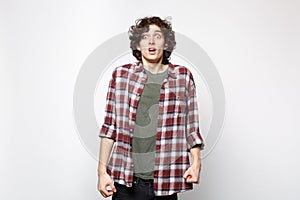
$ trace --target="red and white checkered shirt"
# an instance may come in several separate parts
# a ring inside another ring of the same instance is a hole
[[[186,67],[177,65],[169,64],[168,73],[163,83],[160,91],[159,112],[157,122],[157,132],[154,174],[154,191],[157,196],[169,195],[187,190],[192,189],[193,185],[185,182],[183,175],[186,170],[190,166],[188,152],[194,146],[199,144],[202,150],[204,146],[202,137],[199,130],[199,121],[196,97],[196,89],[192,74]],[[136,113],[140,96],[147,79],[147,75],[144,71],[143,65],[140,61],[136,63],[129,64],[118,67],[114,70],[109,85],[106,102],[104,123],[98,136],[103,137],[111,138],[115,141],[112,154],[107,169],[109,174],[114,181],[127,186],[131,188],[133,180],[133,160],[131,155],[132,151],[132,140],[136,117]]]

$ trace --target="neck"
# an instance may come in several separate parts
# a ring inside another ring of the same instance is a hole
[[[154,74],[163,72],[164,71],[165,71],[168,66],[168,65],[161,64],[163,63],[161,61],[157,63],[154,63],[148,62],[144,60],[143,61],[143,67],[147,70]]]

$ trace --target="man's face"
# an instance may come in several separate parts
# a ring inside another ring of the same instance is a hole
[[[141,51],[142,57],[143,62],[156,63],[158,63],[162,61],[163,51],[166,46],[164,36],[161,30],[161,28],[154,24],[150,24],[152,25],[149,25],[149,31],[145,32],[141,35],[141,39],[139,44],[136,48]]]

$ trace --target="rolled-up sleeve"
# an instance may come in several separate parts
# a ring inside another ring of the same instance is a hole
[[[187,84],[188,97],[187,104],[187,125],[186,123],[187,138],[188,150],[192,148],[197,145],[201,147],[200,148],[202,151],[204,148],[204,141],[202,136],[200,132],[199,123],[199,117],[197,100],[196,93],[196,87],[191,73],[188,73]]]
[[[99,133],[99,137],[103,137],[110,138],[115,140],[116,136],[116,105],[115,91],[116,77],[116,71],[114,71],[112,75],[112,77],[110,81],[106,98],[106,104],[105,111],[104,122],[101,128]]]

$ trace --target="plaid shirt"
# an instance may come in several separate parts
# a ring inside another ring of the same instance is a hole
[[[199,144],[202,150],[204,146],[203,140],[199,130],[198,110],[197,105],[195,84],[191,73],[187,68],[177,65],[169,64],[168,75],[165,79],[160,90],[159,111],[157,122],[157,132],[154,174],[154,191],[156,196],[169,195],[187,190],[192,189],[193,185],[185,182],[183,175],[186,170],[190,166],[188,153],[190,148]],[[104,122],[100,131],[99,136],[114,139],[115,142],[107,170],[112,179],[116,182],[131,187],[133,180],[133,160],[131,155],[132,149],[132,139],[135,122],[138,103],[148,76],[144,73],[143,64],[140,62],[117,67],[113,73],[109,85],[106,101],[105,115]]]

